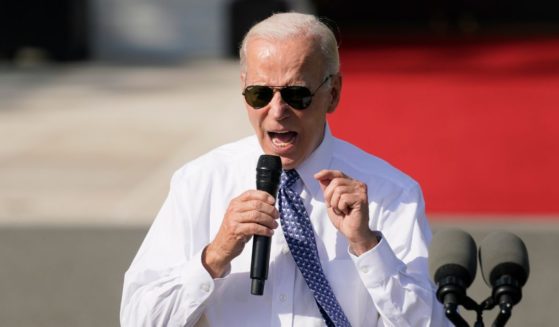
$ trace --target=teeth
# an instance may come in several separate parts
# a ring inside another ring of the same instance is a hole
[[[285,147],[289,145],[291,143],[284,143],[276,139],[272,139],[273,144],[279,147]]]
[[[271,140],[274,145],[281,148],[289,146],[293,141],[295,138],[295,134],[292,132],[287,131],[289,132],[271,132],[270,137],[271,135]]]

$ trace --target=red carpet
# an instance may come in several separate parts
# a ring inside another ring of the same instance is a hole
[[[399,45],[342,49],[342,71],[344,78],[342,100],[337,112],[330,117],[330,123],[335,134],[392,163],[419,181],[423,187],[429,213],[559,214],[559,38],[530,41],[483,42],[463,44]]]

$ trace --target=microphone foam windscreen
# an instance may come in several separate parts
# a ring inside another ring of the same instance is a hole
[[[529,265],[527,249],[523,241],[516,235],[508,232],[501,231],[494,232],[486,236],[482,242],[479,250],[480,264],[483,278],[488,286],[492,287],[496,280],[501,276],[506,274],[512,276],[523,286],[528,278],[529,272]]]
[[[438,284],[439,280],[448,276],[453,276],[460,277],[466,283],[465,287],[469,287],[475,277],[477,266],[476,252],[477,248],[475,242],[470,234],[458,229],[449,229],[451,230],[440,231],[434,235],[429,251],[429,269],[434,281]]]

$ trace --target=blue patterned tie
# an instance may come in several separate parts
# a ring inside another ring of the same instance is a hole
[[[322,315],[326,322],[327,326],[351,326],[342,309],[337,301],[328,281],[325,276],[321,266],[312,226],[308,215],[300,196],[290,188],[295,184],[299,178],[298,173],[294,170],[287,170],[282,173],[281,177],[279,193],[279,208],[281,225],[287,242],[293,257],[306,282],[313,294]]]

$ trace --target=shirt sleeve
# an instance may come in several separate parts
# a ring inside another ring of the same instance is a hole
[[[202,315],[206,303],[213,293],[215,286],[213,279],[203,266],[201,260],[202,251],[208,240],[204,237],[204,226],[197,227],[197,232],[199,236],[195,239],[190,236],[195,233],[192,220],[192,215],[197,214],[204,215],[203,209],[195,209],[202,211],[195,212],[188,209],[178,199],[188,196],[196,197],[185,189],[184,183],[178,183],[179,178],[176,173],[172,180],[170,192],[141,246],[129,269],[125,274],[120,316],[121,326],[192,326],[199,320]],[[190,198],[195,201],[202,199]]]
[[[371,229],[378,229],[378,236],[381,240],[375,247],[358,257],[349,251],[350,256],[355,264],[361,279],[368,291],[379,314],[378,326],[450,326],[449,322],[444,315],[443,307],[436,299],[434,287],[429,278],[427,252],[431,234],[424,212],[423,198],[419,186],[416,185],[388,204],[376,226],[372,224]]]

